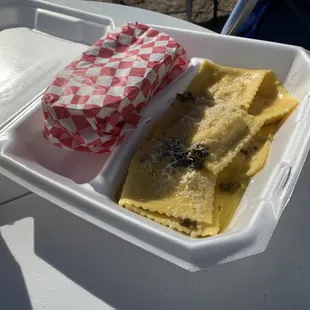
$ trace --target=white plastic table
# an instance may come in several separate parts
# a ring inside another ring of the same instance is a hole
[[[310,192],[307,187],[310,182],[310,163],[308,159],[289,204],[284,213],[266,252],[262,254],[195,273],[189,273],[86,222],[33,194],[2,177],[0,180],[0,308],[5,310],[44,309],[128,309],[238,309],[242,310],[255,309],[310,309],[310,224]],[[137,20],[144,23],[159,24],[196,30],[208,31],[197,26],[168,16],[127,7],[105,4],[71,1],[70,6],[99,14],[111,15],[117,25],[130,20]],[[62,1],[49,0],[54,3]]]

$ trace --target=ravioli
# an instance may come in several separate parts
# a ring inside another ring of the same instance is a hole
[[[177,96],[176,100],[161,119],[155,124],[147,139],[141,145],[132,159],[119,201],[119,205],[156,222],[193,237],[203,237],[212,236],[225,230],[232,218],[241,200],[252,177],[263,168],[267,159],[273,138],[279,126],[279,120],[284,120],[299,103],[285,90],[272,71],[238,69],[221,66],[205,61],[185,93]]]
[[[277,124],[264,125],[260,130],[241,150],[238,154],[231,162],[227,168],[223,170],[222,175],[224,175],[228,172],[227,178],[231,178],[231,174],[238,178],[250,177],[257,173],[264,165],[268,155],[274,135],[277,129]],[[230,174],[230,171],[234,171],[235,172]]]
[[[214,101],[212,99],[208,99],[204,97],[194,97],[190,92],[186,92],[183,94],[177,94],[176,99],[170,106],[167,112],[163,116],[160,120],[155,123],[148,137],[159,136],[165,134],[165,131],[177,124],[179,120],[189,113],[194,107],[210,107],[214,105]]]
[[[261,127],[263,123],[254,117],[249,115],[244,111],[227,105],[216,105],[212,107],[199,106],[192,109],[189,114],[183,117],[177,124],[167,131],[167,137],[181,140],[190,145],[195,145],[200,144],[206,147],[210,153],[205,162],[205,167],[213,173],[216,174],[225,168],[254,134],[256,134]]]
[[[237,180],[231,180],[223,179],[219,176],[218,182],[215,188],[214,204],[214,208],[218,213],[218,223],[219,231],[221,232],[225,230],[229,224],[237,209],[244,194],[250,180],[250,178],[239,179]]]
[[[276,77],[272,71],[268,71],[248,111],[252,115],[262,120],[265,124],[269,124],[277,121],[295,109],[299,102],[291,96],[282,85],[280,81]]]
[[[214,197],[214,209],[219,213],[218,218],[218,225],[221,231],[225,230],[232,218],[241,200],[250,180],[246,173],[248,167],[248,163],[245,163],[243,156],[239,156],[240,152],[227,167],[223,171],[218,174]]]
[[[158,213],[159,212],[153,212],[132,206],[126,204],[125,208],[143,216],[147,218],[163,225],[189,235],[192,237],[204,237],[216,235],[219,231],[219,226],[216,218],[215,224],[210,226],[202,223],[197,224],[196,222],[188,220],[183,220],[180,218],[168,217],[167,215]]]
[[[229,104],[247,110],[252,102],[254,97],[268,70],[251,70],[227,67],[215,64],[208,61],[204,61],[201,66],[199,71],[191,83],[187,90],[195,96],[204,96],[215,101],[216,104]]]
[[[175,124],[194,107],[195,103],[195,99],[192,95],[191,93],[185,93],[183,94],[177,94],[176,100],[171,104],[167,112],[163,115],[161,119],[155,123],[150,133],[149,132],[149,137],[151,137],[162,134],[164,131],[170,128]]]
[[[237,208],[249,183],[251,177],[263,168],[269,152],[273,137],[277,128],[277,124],[270,124],[262,127],[260,131],[247,143],[241,151],[223,171],[218,174],[217,183],[215,188],[214,207],[219,213],[219,217],[218,219],[221,232],[227,227]]]
[[[155,212],[176,218],[187,219],[212,225],[214,189],[216,182],[216,176],[204,169],[192,169],[176,165],[169,156],[165,156],[166,145],[164,141],[160,141],[153,139],[145,141],[141,146],[131,162],[119,203],[122,206],[132,206]]]
[[[265,163],[268,156],[272,141],[277,129],[277,124],[269,124],[271,125],[266,125],[262,127],[260,131],[253,137],[241,151],[239,156],[242,157],[244,167],[247,167],[246,174],[249,178],[262,169]]]

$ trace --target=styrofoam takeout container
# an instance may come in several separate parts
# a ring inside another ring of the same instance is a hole
[[[285,45],[155,26],[173,37],[186,49],[192,61],[186,73],[154,98],[143,112],[144,116],[149,117],[154,121],[165,112],[176,93],[184,90],[197,71],[202,58],[224,65],[257,69],[272,69],[285,86],[301,103],[276,134],[267,162],[263,170],[253,178],[232,221],[226,231],[220,235],[204,239],[193,239],[117,206],[113,196],[123,180],[132,155],[137,145],[152,124],[147,124],[130,133],[124,142],[110,155],[95,155],[71,152],[55,147],[42,137],[43,118],[40,108],[40,99],[43,91],[59,71],[95,40],[114,27],[112,18],[99,16],[76,11],[38,1],[30,1],[25,3],[0,5],[0,63],[1,73],[0,100],[1,108],[16,109],[17,113],[0,127],[0,169],[3,174],[36,193],[75,214],[169,261],[192,271],[245,257],[264,251],[295,186],[310,146],[310,109],[308,92],[310,88],[310,58],[307,52],[300,48]]]

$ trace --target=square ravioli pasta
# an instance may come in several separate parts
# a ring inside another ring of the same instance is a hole
[[[221,66],[208,61],[204,61],[200,68],[200,69],[196,76],[191,83],[187,90],[195,96],[202,96],[212,98],[216,104],[230,104],[235,107],[239,107],[247,110],[251,104],[261,84],[267,73],[267,70],[252,70],[228,67],[226,66]]]
[[[119,204],[124,206],[129,205],[172,217],[184,220],[188,219],[192,221],[202,222],[206,224],[212,224],[214,190],[216,179],[215,175],[205,169],[192,169],[179,163],[174,156],[181,158],[183,150],[181,145],[176,141],[167,141],[152,139],[147,139],[139,148],[131,162],[127,178],[123,188]]]
[[[167,132],[167,136],[172,138],[181,140],[189,146],[194,145],[202,145],[208,150],[209,154],[204,161],[205,167],[213,173],[217,174],[226,167],[246,143],[250,140],[252,136],[256,134],[263,125],[262,121],[248,114],[243,110],[227,105],[215,105],[211,107],[200,106],[195,107]]]
[[[273,72],[265,70],[250,70],[225,67],[205,61],[201,66],[200,70],[184,94],[178,94],[175,101],[159,122],[154,125],[148,137],[140,146],[131,162],[118,205],[154,221],[193,237],[205,237],[217,234],[226,228],[234,214],[252,177],[263,167],[267,159],[274,135],[279,127],[279,121],[292,112],[298,103],[285,89],[277,79]]]

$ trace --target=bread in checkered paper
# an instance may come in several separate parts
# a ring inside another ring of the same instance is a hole
[[[65,149],[95,153],[102,153],[111,151],[127,131],[142,124],[141,111],[154,95],[179,76],[187,68],[188,60],[185,50],[170,36],[151,27],[137,23],[128,23],[111,31],[92,45],[76,60],[63,69],[54,79],[43,95],[42,103],[44,116],[43,134],[50,142]]]

